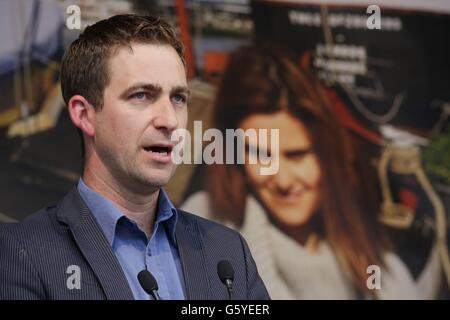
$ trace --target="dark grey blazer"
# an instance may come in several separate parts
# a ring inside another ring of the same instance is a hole
[[[57,205],[40,210],[19,223],[0,225],[0,299],[133,299],[133,295],[118,261],[100,227],[81,198],[75,187]],[[268,294],[259,274],[246,242],[237,232],[215,223],[185,212],[178,210],[179,215],[176,232],[181,262],[184,274],[187,299],[228,299],[226,288],[221,282],[217,274],[217,263],[222,259],[230,260],[235,272],[234,293],[236,299],[269,299]],[[67,270],[70,265],[79,266],[81,273],[81,289],[69,288],[67,282],[73,271]]]

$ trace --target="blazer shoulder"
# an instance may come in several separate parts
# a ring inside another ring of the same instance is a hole
[[[215,221],[213,221],[207,218],[202,217],[190,212],[179,209],[177,209],[180,215],[180,218],[184,220],[184,222],[188,224],[191,223],[196,223],[202,233],[213,234],[224,234],[228,236],[234,237],[241,238],[240,233],[233,229]]]
[[[39,210],[17,223],[7,223],[0,226],[0,250],[13,250],[10,252],[26,252],[30,255],[38,259],[43,259],[42,254],[46,254],[50,250],[57,244],[67,239],[67,230],[57,221],[56,214],[56,210],[54,206],[50,206]]]
[[[47,226],[49,221],[47,210],[43,209],[33,214],[19,223],[9,223],[0,225],[0,271],[0,284],[0,293],[1,299],[45,299],[46,295],[41,275],[36,257],[41,257],[44,261],[48,256],[41,249],[42,240],[52,234]]]
[[[205,250],[217,250],[218,248],[229,251],[231,256],[240,257],[246,259],[248,255],[251,255],[245,239],[238,231],[214,221],[209,220],[205,218],[197,216],[195,214],[184,211],[181,210],[179,217],[180,217],[185,227],[199,233],[199,237],[205,247]],[[194,228],[190,227],[194,226]]]
[[[50,207],[43,208],[37,211],[19,222],[13,223],[8,223],[1,225],[1,230],[5,230],[4,234],[13,234],[18,238],[22,238],[31,239],[38,235],[47,235],[52,232],[55,228],[56,216],[56,206],[48,206]]]

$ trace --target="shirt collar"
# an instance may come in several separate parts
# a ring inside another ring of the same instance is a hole
[[[176,244],[176,226],[178,218],[177,210],[176,209],[170,200],[168,196],[162,187],[159,194],[157,212],[157,217],[154,225],[161,223],[159,222],[167,221],[166,226],[168,235],[170,236],[172,241]]]
[[[79,193],[103,231],[110,245],[112,246],[115,237],[116,227],[118,222],[121,218],[130,220],[113,202],[94,191],[87,186],[80,177],[77,188]],[[176,239],[175,235],[177,219],[177,211],[171,202],[165,191],[161,187],[159,195],[156,218],[153,230],[155,230],[158,225],[166,221],[165,225],[168,236],[170,236],[172,241],[176,246]]]

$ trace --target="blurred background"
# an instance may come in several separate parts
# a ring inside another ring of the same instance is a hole
[[[243,46],[262,41],[276,44],[289,49],[297,65],[311,73],[318,79],[337,116],[335,121],[343,124],[349,135],[360,165],[358,175],[365,177],[363,183],[372,186],[377,205],[377,218],[390,241],[392,250],[406,266],[413,281],[424,282],[418,290],[427,291],[423,298],[448,298],[450,268],[448,256],[448,237],[450,205],[450,0],[400,0],[394,1],[334,0],[286,0],[282,1],[218,0],[70,0],[0,0],[0,222],[19,221],[43,206],[56,203],[77,181],[81,172],[81,144],[66,112],[58,81],[60,62],[65,49],[76,38],[84,27],[115,14],[132,13],[161,15],[175,27],[184,42],[189,69],[189,84],[192,94],[189,104],[189,130],[195,120],[203,120],[203,131],[212,126],[216,94],[230,55]],[[177,206],[182,206],[189,198],[207,188],[205,184],[207,172],[204,165],[181,165],[166,189]],[[374,4],[381,8],[381,29],[369,29],[367,7]],[[309,298],[292,290],[278,296],[274,285],[274,298]],[[76,17],[73,5],[79,7],[81,30],[69,27]],[[429,280],[420,280],[426,270]],[[195,202],[188,207],[196,212]],[[264,276],[266,283],[272,278]]]

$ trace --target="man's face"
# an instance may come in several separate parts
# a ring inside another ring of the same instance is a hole
[[[171,159],[171,152],[175,143],[170,141],[170,137],[173,131],[179,128],[185,128],[187,123],[187,105],[188,93],[186,75],[184,66],[176,51],[168,45],[144,44],[134,44],[130,47],[121,47],[109,62],[110,82],[104,91],[104,103],[102,109],[95,113],[93,147],[99,158],[111,175],[121,186],[142,192],[165,185],[171,178],[176,168]]]

